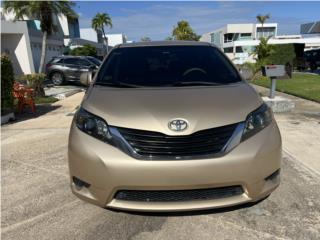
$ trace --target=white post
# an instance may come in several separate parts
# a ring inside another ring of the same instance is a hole
[[[270,95],[269,97],[272,99],[275,97],[276,85],[276,77],[272,77],[270,78],[271,80]]]

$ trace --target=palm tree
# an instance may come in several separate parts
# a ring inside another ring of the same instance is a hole
[[[106,13],[97,13],[94,18],[93,18],[91,23],[92,25],[92,27],[96,32],[101,31],[103,35],[104,41],[104,42],[108,40],[107,39],[105,32],[104,27],[107,26],[111,28],[112,28],[112,21],[110,15]],[[107,52],[108,50],[108,45],[107,47]]]
[[[174,26],[174,28],[172,32],[172,35],[175,40],[189,40],[198,41],[200,37],[195,33],[188,22],[184,20],[182,20],[177,23],[177,26]]]
[[[274,49],[273,45],[268,44],[268,40],[270,39],[270,35],[268,38],[261,38],[260,41],[259,45],[258,45],[253,53],[253,54],[257,56],[257,61],[263,62],[264,61],[273,53]]]
[[[266,21],[266,20],[270,19],[270,15],[269,14],[265,15],[260,15],[260,14],[256,16],[257,21],[261,24],[262,32],[263,35],[263,30],[264,24]]]
[[[40,63],[38,73],[42,73],[46,54],[47,39],[57,28],[54,24],[54,15],[64,14],[69,20],[77,19],[77,15],[72,8],[75,4],[66,0],[62,1],[4,1],[3,7],[6,12],[13,12],[15,15],[15,20],[24,20],[24,18],[40,20],[40,27],[43,34],[42,41],[42,46]]]

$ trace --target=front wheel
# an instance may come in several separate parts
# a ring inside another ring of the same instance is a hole
[[[58,72],[55,72],[51,74],[50,79],[54,85],[58,86],[63,84],[64,82],[64,77],[62,73]]]
[[[316,64],[315,63],[311,63],[310,66],[311,71],[315,71],[317,68]]]

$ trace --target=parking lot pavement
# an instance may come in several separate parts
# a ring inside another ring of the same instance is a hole
[[[22,122],[2,127],[2,197],[1,201],[2,215],[1,221],[2,233],[2,239],[26,240],[31,239],[134,239],[304,239],[320,239],[320,177],[294,155],[284,154],[282,170],[282,182],[279,188],[267,199],[255,205],[246,207],[178,214],[146,214],[119,212],[103,209],[83,202],[72,195],[70,191],[66,156],[69,127],[72,116],[64,115],[67,110],[72,111],[82,96],[77,94],[60,102],[62,106],[48,115],[26,121],[27,127]],[[60,126],[52,122],[56,117],[61,119]],[[48,123],[37,126],[42,117]]]

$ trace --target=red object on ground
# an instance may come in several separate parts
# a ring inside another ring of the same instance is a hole
[[[13,92],[14,97],[17,98],[18,102],[18,107],[19,113],[21,113],[26,105],[28,105],[30,106],[33,113],[36,111],[34,97],[34,90],[30,88],[27,88],[23,85],[18,83],[14,83]]]

